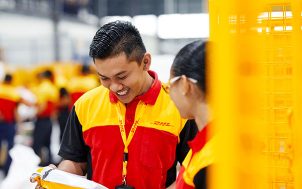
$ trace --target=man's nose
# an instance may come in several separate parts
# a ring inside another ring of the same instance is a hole
[[[112,82],[110,85],[109,89],[114,92],[116,92],[120,90],[122,90],[123,86],[121,83],[116,82]]]

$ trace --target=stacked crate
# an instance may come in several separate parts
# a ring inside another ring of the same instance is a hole
[[[287,2],[277,2],[267,4],[264,10],[265,10],[258,18],[259,29],[258,31],[265,42],[264,47],[265,57],[264,55],[263,63],[266,67],[266,71],[264,74],[264,79],[266,80],[265,95],[268,98],[265,105],[267,134],[266,139],[265,148],[263,152],[268,159],[268,180],[270,189],[293,189],[293,155],[293,132],[291,122],[291,117],[293,109],[293,53],[292,22],[293,16],[291,10],[291,4]]]

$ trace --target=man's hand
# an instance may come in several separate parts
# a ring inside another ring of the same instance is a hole
[[[30,182],[34,183],[38,183],[37,184],[35,188],[36,189],[46,189],[41,186],[40,178],[41,179],[40,177],[41,176],[35,173],[30,177]],[[56,169],[57,167],[55,165],[51,164],[48,166],[52,168],[52,169]]]
[[[74,174],[80,175],[82,176],[86,174],[87,168],[87,163],[85,162],[76,162],[69,160],[64,160],[56,167],[55,165],[51,164],[48,166],[54,169],[57,169]],[[37,183],[37,187],[36,185],[35,189],[44,189],[41,185],[40,179],[41,179],[39,175],[35,174],[33,174],[30,179],[31,182],[33,183]]]
[[[34,188],[37,189],[46,189],[42,187],[43,186],[38,185]]]

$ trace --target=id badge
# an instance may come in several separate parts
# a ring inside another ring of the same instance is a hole
[[[116,185],[115,189],[134,189],[134,187],[127,185],[122,185],[124,184],[117,186]]]

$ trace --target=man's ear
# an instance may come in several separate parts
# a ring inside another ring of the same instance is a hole
[[[151,61],[151,54],[149,53],[145,53],[142,61],[143,66],[143,70],[146,71],[148,71],[150,69]]]

